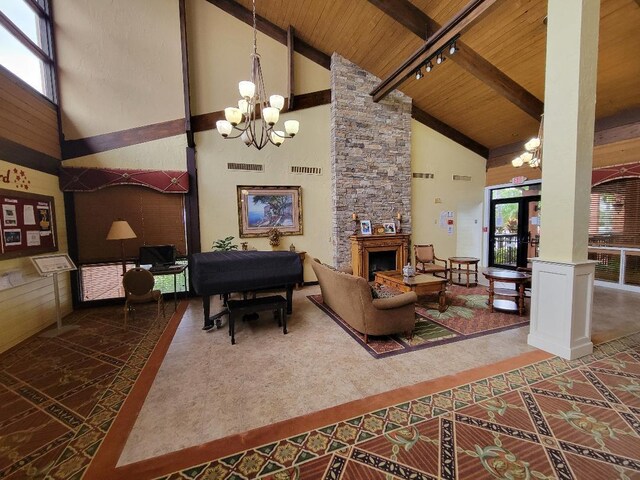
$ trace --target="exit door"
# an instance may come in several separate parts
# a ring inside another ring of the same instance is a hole
[[[491,199],[489,246],[489,266],[510,269],[529,266],[529,259],[537,257],[540,237],[540,216],[541,204],[539,194],[525,197],[495,199]]]

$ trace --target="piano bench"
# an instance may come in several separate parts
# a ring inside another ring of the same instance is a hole
[[[227,305],[229,313],[229,334],[231,337],[231,343],[235,345],[235,320],[237,316],[241,316],[245,314],[269,310],[278,311],[278,325],[283,327],[283,333],[287,334],[286,318],[287,300],[280,295],[274,295],[272,296],[263,297],[241,300],[228,300]]]

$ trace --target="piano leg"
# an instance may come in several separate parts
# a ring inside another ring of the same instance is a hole
[[[286,290],[287,311],[287,315],[292,313],[292,301],[293,289],[294,285],[287,285]]]
[[[224,294],[224,302],[223,300],[224,307],[221,311],[214,315],[210,317],[210,296],[203,296],[204,325],[202,329],[206,331],[211,329],[215,326],[220,329],[222,322],[221,317],[229,313],[226,307],[226,302],[229,294]]]

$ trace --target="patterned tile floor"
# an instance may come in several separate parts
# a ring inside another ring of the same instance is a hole
[[[199,448],[199,455],[206,455],[210,460],[189,463],[190,451],[178,452],[182,462],[173,463],[156,459],[116,468],[118,445],[129,431],[117,425],[124,418],[135,420],[134,398],[143,399],[152,381],[184,309],[184,304],[170,321],[153,322],[153,308],[139,312],[137,322],[123,331],[121,309],[100,309],[78,314],[70,320],[82,323],[82,328],[53,339],[36,337],[0,356],[0,478],[92,478],[233,479],[266,478],[270,479],[449,478],[563,478],[640,478],[640,332],[597,346],[593,354],[574,361],[553,358],[375,410],[362,413],[331,424],[249,448],[227,443],[228,454],[215,454],[221,450]],[[103,460],[116,458],[112,466]]]

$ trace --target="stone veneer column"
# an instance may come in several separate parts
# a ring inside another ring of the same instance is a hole
[[[332,223],[334,245],[334,265],[341,267],[351,265],[351,257],[349,237],[354,231],[353,213],[357,213],[361,220],[370,220],[373,224],[396,221],[397,212],[402,214],[402,233],[411,233],[411,98],[396,90],[379,103],[374,103],[369,93],[380,80],[334,52],[331,64],[331,86],[332,90],[331,119],[332,191],[333,202]]]

